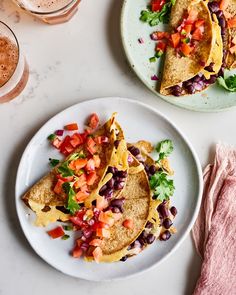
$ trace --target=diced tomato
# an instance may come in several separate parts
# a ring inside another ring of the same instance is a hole
[[[61,195],[62,190],[62,186],[64,182],[63,180],[59,179],[58,180],[54,188],[54,192],[59,195],[60,193]]]
[[[57,174],[56,177],[64,182],[69,182],[73,181],[74,177],[73,176],[63,177],[59,174]]]
[[[165,0],[152,0],[151,5],[151,9],[153,12],[160,11],[165,3]]]
[[[157,40],[168,39],[169,37],[169,33],[168,32],[164,32],[159,31],[152,33],[155,35],[156,39]]]
[[[171,37],[171,43],[174,48],[177,48],[179,44],[180,40],[180,35],[177,31],[177,33],[171,34],[170,39]]]
[[[236,17],[232,17],[234,18],[229,19],[227,22],[229,28],[236,28]]]
[[[99,168],[101,163],[101,160],[99,156],[97,155],[93,155],[94,165],[95,163],[95,168]]]
[[[230,52],[232,54],[236,52],[236,45],[235,45],[231,47],[230,48],[229,50]]]
[[[94,138],[89,137],[87,140],[87,148],[91,154],[94,154],[96,151],[95,147],[96,143],[93,139]]]
[[[78,130],[78,124],[76,123],[72,123],[67,125],[63,128],[68,131],[73,131]]]
[[[74,184],[74,186],[76,189],[81,188],[84,186],[86,186],[87,181],[86,176],[85,174],[82,174]]]
[[[87,198],[89,195],[90,194],[80,191],[76,194],[76,200],[79,202],[83,202],[86,198],[87,200]]]
[[[87,176],[87,184],[89,185],[93,185],[97,178],[96,172],[95,171],[91,171]]]
[[[70,217],[70,221],[74,224],[78,226],[82,226],[84,224],[83,220],[79,217],[75,216],[71,216],[73,217]]]
[[[88,125],[91,129],[96,129],[98,127],[99,121],[98,115],[95,113],[94,113],[90,116],[89,120]]]
[[[180,47],[180,51],[182,52],[184,56],[189,56],[193,49],[191,46],[185,43],[182,43]]]
[[[54,239],[64,236],[65,233],[64,232],[62,227],[60,226],[56,227],[56,228],[51,230],[47,232],[50,237]]]
[[[188,14],[187,21],[186,19],[186,24],[190,24],[194,23],[197,19],[198,13],[198,11],[193,8],[191,9],[189,9]]]
[[[128,229],[133,229],[134,225],[134,223],[132,219],[126,219],[125,221],[124,219],[123,226],[126,227]]]
[[[59,149],[62,143],[62,141],[57,137],[52,141],[52,145],[56,148]]]
[[[100,239],[93,239],[89,244],[89,245],[97,247],[97,246],[101,246],[102,242],[102,240]]]
[[[220,5],[219,6],[220,10],[224,11],[228,6],[230,2],[230,0],[221,0]]]
[[[82,249],[77,246],[76,246],[73,251],[72,254],[73,257],[76,258],[80,258],[83,253]]]
[[[94,158],[93,160],[92,158],[88,160],[85,168],[87,171],[94,171],[95,169],[95,163]]]
[[[92,252],[94,259],[98,264],[102,256],[102,249],[100,247],[96,247],[94,251]]]
[[[60,149],[61,153],[65,154],[63,155],[67,155],[71,152],[67,151],[69,150],[73,151],[73,147],[70,143],[71,138],[70,136],[66,136],[63,141],[61,145],[60,144]]]
[[[183,28],[182,33],[184,31],[186,34],[187,35],[191,33],[193,26],[192,24],[186,24]]]
[[[96,143],[99,144],[108,143],[109,142],[109,138],[105,136],[99,136],[95,138]]]
[[[106,238],[110,238],[110,231],[108,229],[102,228],[98,228],[96,231],[96,235],[99,237]]]
[[[98,220],[109,225],[110,227],[114,225],[115,220],[112,216],[112,212],[110,210],[110,214],[109,211],[103,212],[101,211],[99,215],[99,219]]]
[[[236,44],[236,35],[231,41],[231,43]]]
[[[80,158],[74,161],[74,165],[77,171],[78,170],[79,170],[83,168],[87,165],[87,159]]]
[[[160,51],[160,50],[164,52],[166,48],[166,46],[167,46],[165,42],[161,41],[157,43],[156,47],[156,51]]]
[[[78,133],[76,133],[72,135],[71,138],[70,143],[74,148],[82,144],[83,143],[83,139],[81,135]]]
[[[192,35],[192,39],[199,41],[203,38],[203,28],[201,27],[197,27],[199,28],[196,28]]]
[[[194,24],[195,28],[197,28],[204,25],[205,21],[203,20],[197,20],[197,22],[196,20]]]
[[[84,185],[80,187],[80,190],[83,192],[88,192],[88,188],[87,185]]]
[[[96,208],[100,210],[102,210],[108,207],[108,202],[104,197],[100,196],[98,196],[96,200]]]

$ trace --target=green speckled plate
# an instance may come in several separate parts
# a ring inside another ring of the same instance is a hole
[[[157,95],[166,101],[179,107],[195,111],[214,112],[225,110],[230,108],[236,106],[236,93],[231,93],[220,87],[216,84],[210,87],[205,91],[194,95],[181,97],[165,96],[161,95],[158,91],[160,81],[152,81],[151,76],[155,74],[159,77],[161,77],[162,63],[164,59],[159,59],[158,62],[152,63],[149,62],[149,58],[154,56],[155,42],[150,39],[150,34],[156,30],[164,30],[164,25],[159,25],[155,27],[151,27],[147,24],[140,21],[139,18],[141,10],[145,9],[150,0],[124,0],[121,17],[121,30],[122,40],[126,55],[131,66],[137,75],[147,87]],[[139,38],[143,38],[145,44],[140,44],[138,41]],[[235,74],[235,70],[230,73]]]

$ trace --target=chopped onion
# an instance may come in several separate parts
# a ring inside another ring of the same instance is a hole
[[[55,130],[55,134],[58,136],[63,136],[64,132],[64,130],[57,130],[56,132]]]
[[[151,76],[151,80],[156,81],[160,79],[155,75],[152,75],[154,76]]]
[[[144,44],[144,39],[143,38],[139,38],[138,41],[140,44]]]

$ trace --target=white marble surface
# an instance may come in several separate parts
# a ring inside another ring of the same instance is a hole
[[[0,233],[1,237],[0,248],[0,293],[5,295],[18,294],[68,294],[139,295],[148,294],[183,295],[191,294],[200,270],[200,262],[194,250],[190,235],[172,256],[158,267],[138,277],[117,282],[101,283],[88,282],[68,277],[55,270],[39,258],[30,247],[23,234],[16,216],[14,200],[14,190],[16,171],[21,155],[29,140],[39,127],[53,115],[65,108],[82,100],[106,96],[117,96],[128,97],[143,101],[158,109],[171,118],[183,131],[187,135],[197,151],[203,166],[212,159],[215,143],[220,140],[236,145],[235,131],[236,115],[236,109],[227,112],[211,114],[196,113],[179,109],[164,102],[147,90],[135,76],[127,64],[122,48],[119,31],[119,22],[122,0],[83,0],[78,13],[70,22],[62,25],[50,26],[43,24],[20,11],[8,0],[0,0],[0,19],[8,23],[18,36],[30,66],[30,80],[23,94],[14,101],[0,106],[0,151],[1,155],[0,168]]]

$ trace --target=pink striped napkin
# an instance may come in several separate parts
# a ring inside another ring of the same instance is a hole
[[[216,153],[213,165],[208,165],[204,171],[204,187],[202,203],[199,214],[192,231],[194,241],[197,251],[203,260],[200,278],[198,280],[194,293],[194,295],[231,295],[236,294],[236,149],[219,143],[216,147]]]

